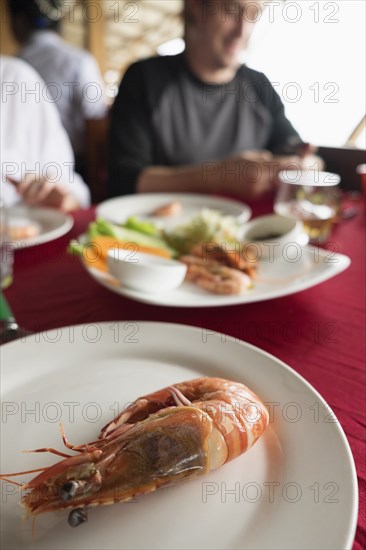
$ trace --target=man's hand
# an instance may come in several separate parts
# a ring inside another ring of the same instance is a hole
[[[278,173],[282,170],[286,169],[290,170],[303,169],[317,169],[321,170],[323,166],[320,158],[308,153],[313,153],[314,149],[306,144],[303,150],[299,151],[299,155],[290,155],[276,156],[268,151],[247,151],[223,161],[221,167],[221,176],[220,187],[240,196],[243,198],[252,199],[272,190],[276,189],[278,180]]]
[[[80,206],[76,198],[62,185],[52,183],[44,178],[38,178],[32,174],[26,174],[23,180],[19,182],[8,176],[7,180],[16,187],[17,191],[25,203],[35,206],[44,206],[56,208],[65,212],[69,212],[78,209]]]

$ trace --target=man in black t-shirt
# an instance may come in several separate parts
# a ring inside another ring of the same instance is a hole
[[[273,188],[278,171],[294,163],[301,164],[312,151],[312,147],[303,143],[286,116],[280,98],[267,78],[263,74],[238,63],[238,54],[246,46],[264,2],[243,0],[185,0],[185,35],[186,49],[182,55],[152,58],[135,63],[128,69],[122,81],[112,112],[110,144],[109,195],[115,196],[136,192],[174,191],[181,192],[229,192],[247,198],[257,197]],[[296,155],[286,156],[290,151]]]

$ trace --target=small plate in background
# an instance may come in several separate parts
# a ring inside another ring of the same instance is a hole
[[[15,250],[38,245],[54,240],[64,235],[73,227],[74,221],[72,217],[58,210],[44,207],[31,207],[20,205],[8,209],[8,218],[10,226],[16,226],[20,224],[24,225],[28,222],[30,226],[32,225],[39,228],[39,234],[31,237],[14,240],[14,248]]]
[[[163,224],[164,228],[168,230],[189,221],[195,216],[201,213],[202,209],[210,209],[219,211],[223,215],[227,215],[235,217],[239,219],[241,224],[248,221],[252,214],[251,210],[248,206],[241,202],[229,199],[200,194],[170,193],[149,193],[132,195],[110,199],[99,204],[96,210],[97,217],[102,218],[117,224],[122,224],[131,216],[135,216],[143,220],[147,220]],[[180,213],[176,215],[168,217],[160,217],[151,215],[156,209],[174,202],[179,202],[182,207]]]

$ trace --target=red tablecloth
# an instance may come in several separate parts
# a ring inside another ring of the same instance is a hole
[[[360,494],[360,510],[354,550],[366,548],[365,488],[366,484],[365,458],[366,454],[365,431],[366,418],[365,369],[364,361],[365,353],[365,214],[362,203],[357,203],[358,216],[336,225],[332,238],[338,252],[351,256],[352,264],[350,268],[336,277],[309,290],[290,296],[265,302],[230,307],[201,309],[169,308],[141,304],[110,292],[99,285],[88,275],[78,259],[67,254],[66,247],[71,238],[82,234],[94,215],[94,209],[75,213],[75,226],[68,235],[50,243],[16,252],[13,285],[5,292],[19,324],[31,330],[40,331],[68,325],[116,320],[149,320],[187,324],[222,332],[249,342],[276,356],[294,368],[314,386],[331,406],[342,425],[352,449],[357,468]],[[269,212],[272,204],[266,203],[260,206],[252,205],[255,215]]]

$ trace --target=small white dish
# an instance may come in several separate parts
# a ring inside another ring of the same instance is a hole
[[[303,246],[309,243],[304,232],[303,223],[297,220],[288,218],[274,214],[271,215],[261,216],[254,219],[243,226],[241,237],[242,241],[254,248],[257,256],[261,259],[281,257],[292,247]]]
[[[118,249],[111,249],[108,253],[107,258],[107,262],[110,273],[120,281],[121,285],[132,289],[150,293],[160,293],[175,289],[181,285],[184,280],[187,270],[187,266],[181,262],[163,258],[150,254],[128,250]]]

